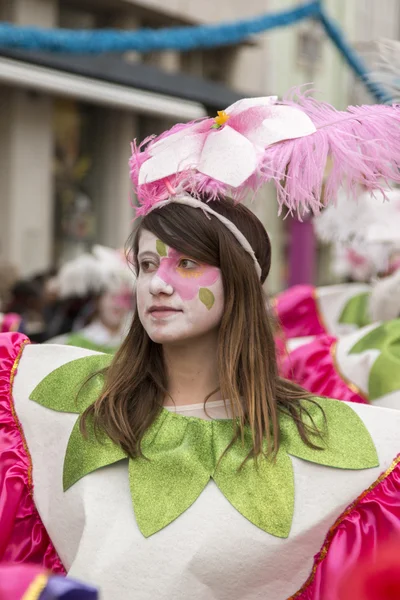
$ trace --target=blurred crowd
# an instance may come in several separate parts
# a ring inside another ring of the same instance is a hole
[[[133,308],[133,289],[135,278],[134,270],[122,252],[100,246],[94,246],[91,253],[84,254],[62,266],[59,270],[51,269],[26,278],[19,278],[17,269],[12,265],[4,263],[0,265],[0,331],[19,331],[25,334],[35,343],[52,342],[82,346],[92,349],[112,352],[119,346],[127,330]]]

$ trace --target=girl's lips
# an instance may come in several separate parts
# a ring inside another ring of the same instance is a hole
[[[177,314],[178,313],[182,312],[181,310],[172,308],[171,307],[163,306],[158,307],[152,306],[148,311],[150,315],[154,318],[159,319],[166,318]]]

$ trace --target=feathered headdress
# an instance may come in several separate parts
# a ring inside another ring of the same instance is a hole
[[[368,281],[379,273],[385,273],[392,272],[398,268],[398,259],[394,263],[393,258],[400,245],[400,190],[396,189],[370,192],[362,190],[356,201],[349,197],[342,188],[339,192],[336,204],[332,204],[313,219],[314,229],[318,238],[322,241],[334,244],[333,269],[336,275],[349,276],[358,281]]]
[[[321,241],[332,242],[348,242],[355,241],[361,243],[375,242],[388,243],[400,242],[400,189],[389,189],[375,190],[371,192],[361,190],[355,201],[341,188],[338,194],[336,203],[329,206],[313,219],[315,233]]]
[[[380,85],[385,90],[388,100],[393,103],[400,101],[400,80],[399,76],[400,70],[400,40],[381,39],[373,43],[372,51],[366,52],[367,62],[371,65],[368,75],[369,80]]]
[[[60,269],[55,279],[55,288],[60,298],[64,299],[74,296],[84,297],[90,294],[99,294],[105,290],[116,291],[123,289],[133,291],[136,277],[122,252],[95,244],[92,249],[92,254],[86,253],[64,264]]]
[[[241,100],[219,112],[218,116],[176,126],[156,138],[148,138],[139,146],[133,145],[130,163],[131,178],[139,201],[138,214],[145,215],[161,202],[183,193],[216,199],[220,195],[228,195],[238,202],[265,183],[271,181],[276,185],[279,207],[285,205],[292,211],[318,211],[321,206],[322,187],[324,183],[324,202],[335,199],[340,185],[353,195],[358,184],[368,189],[382,189],[382,182],[400,182],[400,107],[383,105],[351,107],[342,112],[297,91],[282,101],[274,97],[256,98]],[[331,164],[330,174],[324,182],[325,169],[328,158]]]

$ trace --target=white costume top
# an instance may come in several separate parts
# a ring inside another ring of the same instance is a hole
[[[77,420],[76,414],[52,410],[29,399],[35,387],[52,371],[76,359],[97,354],[76,347],[43,345],[27,345],[23,352],[13,386],[14,403],[32,459],[35,503],[41,518],[64,565],[70,575],[99,587],[102,600],[212,600],[285,600],[299,589],[308,577],[313,563],[313,557],[320,549],[327,531],[344,509],[390,466],[399,449],[400,412],[359,405],[339,405],[357,414],[370,433],[378,454],[379,466],[358,470],[327,467],[292,456],[295,490],[293,520],[288,538],[276,537],[247,520],[227,499],[211,479],[191,506],[168,525],[145,538],[136,522],[129,485],[127,460],[122,460],[89,473],[72,485],[67,491],[63,491],[63,462],[70,434]],[[201,405],[168,407],[168,411],[189,417],[207,418]],[[228,418],[223,402],[209,402],[207,411],[210,417],[220,419]],[[278,507],[283,500],[277,487],[274,500]],[[257,494],[257,489],[246,491]]]

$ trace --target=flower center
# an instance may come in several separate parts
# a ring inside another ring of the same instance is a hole
[[[217,111],[217,117],[214,118],[214,121],[218,128],[221,127],[229,120],[230,116],[224,111]]]

